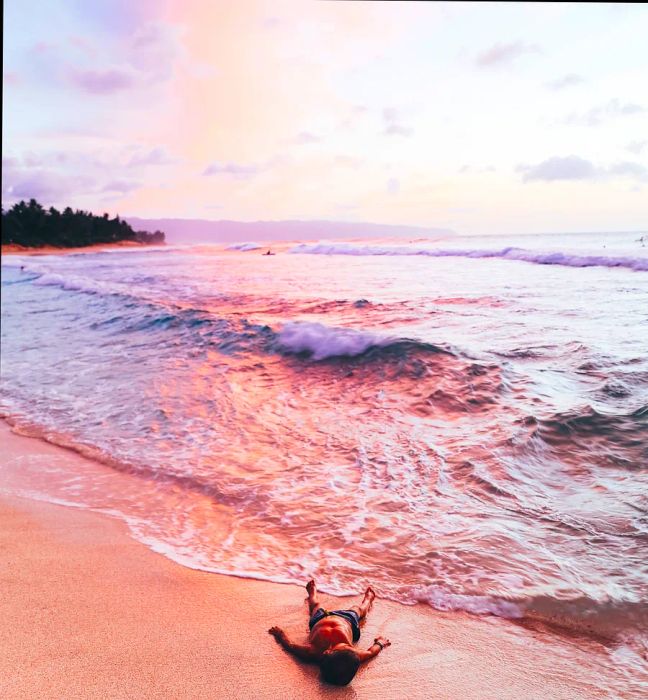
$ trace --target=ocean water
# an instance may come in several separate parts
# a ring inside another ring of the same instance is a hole
[[[5,256],[2,261],[2,413],[17,430],[75,449],[105,466],[78,474],[53,464],[45,473],[23,464],[19,473],[5,473],[0,488],[105,511],[126,519],[136,537],[181,563],[201,569],[298,584],[313,576],[330,593],[357,592],[370,581],[382,595],[402,602],[514,618],[551,633],[587,634],[601,639],[634,679],[646,664],[648,624],[648,250],[636,234],[567,234],[525,237],[456,238],[437,241],[358,241],[280,244],[266,257],[267,244],[203,245],[31,257]]]

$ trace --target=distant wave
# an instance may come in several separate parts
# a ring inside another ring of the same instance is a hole
[[[447,249],[415,248],[403,246],[362,246],[340,243],[320,243],[316,244],[300,244],[288,251],[294,254],[377,256],[411,256],[485,258],[497,258],[546,265],[556,265],[581,268],[586,267],[621,267],[639,271],[648,271],[648,257],[631,257],[587,255],[566,252],[531,250],[513,247],[498,249]]]
[[[230,245],[225,250],[234,250],[243,252],[260,249],[261,247],[260,245],[254,242],[245,242],[241,243],[238,243]]]

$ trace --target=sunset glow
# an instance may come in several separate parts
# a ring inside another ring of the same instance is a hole
[[[648,48],[648,11],[642,5],[405,3],[140,1],[46,2],[5,2],[3,207],[32,196],[47,205],[75,206],[129,216],[251,220],[266,219],[325,219],[445,227],[464,233],[520,233],[546,231],[638,230],[645,226],[648,213]]]

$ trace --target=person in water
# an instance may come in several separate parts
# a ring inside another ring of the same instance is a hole
[[[320,606],[315,582],[311,579],[306,586],[310,616],[309,625],[310,632],[307,644],[298,644],[291,641],[283,629],[274,626],[268,630],[282,646],[286,650],[301,660],[318,663],[324,680],[335,685],[347,685],[353,678],[362,662],[370,660],[392,643],[384,637],[377,637],[367,651],[357,650],[352,646],[360,639],[360,621],[364,619],[371,607],[376,594],[371,587],[367,588],[360,605],[343,610],[326,610]]]

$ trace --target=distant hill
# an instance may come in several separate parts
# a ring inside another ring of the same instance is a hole
[[[310,240],[344,238],[376,238],[383,237],[416,238],[454,235],[454,231],[448,229],[351,222],[317,221],[303,221],[299,220],[243,222],[226,220],[214,221],[198,219],[147,219],[135,217],[126,217],[128,222],[136,228],[165,231],[167,243],[189,243],[257,241]]]

